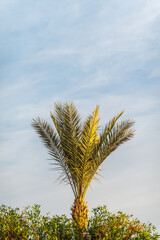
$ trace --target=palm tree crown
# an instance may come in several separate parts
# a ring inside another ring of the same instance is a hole
[[[33,119],[32,125],[40,136],[48,149],[51,157],[56,170],[60,170],[61,174],[59,178],[64,182],[68,183],[71,187],[74,193],[75,199],[79,199],[84,200],[85,195],[91,182],[95,177],[98,172],[100,166],[107,157],[119,146],[133,137],[135,131],[131,129],[134,122],[130,119],[122,121],[119,123],[116,122],[123,113],[123,111],[114,117],[104,128],[100,133],[99,126],[99,106],[96,107],[91,115],[89,115],[83,124],[76,108],[72,102],[71,103],[59,104],[55,102],[55,112],[50,114],[54,124],[54,129],[44,120],[42,120],[38,117],[37,119]]]

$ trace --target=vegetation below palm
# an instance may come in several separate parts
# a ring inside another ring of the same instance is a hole
[[[58,216],[52,216],[52,218],[49,214],[43,215],[41,214],[39,205],[35,205],[31,208],[27,206],[22,212],[17,208],[13,208],[2,205],[0,207],[0,240],[30,240],[28,239],[37,240],[76,240],[75,233],[75,229],[74,222],[68,218],[64,215]],[[88,240],[86,239],[96,240],[100,239],[105,240],[130,240],[134,239],[139,240],[154,240],[159,239],[160,235],[156,232],[156,228],[151,224],[147,224],[141,223],[131,215],[131,216],[125,214],[121,212],[114,214],[110,213],[105,206],[101,207],[100,206],[92,210],[92,216],[89,218],[86,230],[83,239]]]
[[[129,119],[117,123],[117,121],[123,113],[123,111],[114,117],[104,128],[100,133],[99,126],[99,106],[96,107],[92,114],[88,116],[86,120],[83,124],[76,108],[73,103],[59,104],[55,103],[55,112],[50,114],[54,124],[54,129],[45,121],[38,118],[33,120],[32,126],[34,127],[42,139],[45,145],[49,149],[49,153],[53,161],[51,164],[55,165],[57,170],[61,170],[60,180],[70,185],[73,191],[75,198],[74,204],[71,209],[72,213],[71,214],[74,221],[74,224],[77,230],[77,234],[76,238],[80,239],[84,237],[84,233],[88,222],[88,211],[87,204],[84,200],[87,191],[92,180],[96,178],[96,174],[98,174],[100,166],[108,156],[122,144],[132,138],[135,132],[131,128],[133,124],[133,121]]]

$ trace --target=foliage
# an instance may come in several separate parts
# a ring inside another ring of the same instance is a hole
[[[151,224],[145,225],[147,224],[142,223],[137,219],[133,219],[133,215],[129,215],[125,214],[124,213],[119,211],[117,215],[111,213],[107,210],[106,206],[100,207],[95,208],[92,211],[94,216],[90,218],[88,224],[88,231],[90,235],[92,240],[101,239],[114,240],[112,239],[121,240],[129,240],[133,239],[140,240],[152,240],[159,239],[160,235],[154,232],[156,231],[155,227]]]
[[[49,213],[44,216],[41,214],[39,205],[35,205],[31,208],[27,207],[22,211],[18,208],[14,208],[1,205],[0,208],[0,240],[39,240],[70,240],[75,239],[74,234],[74,226],[72,220],[68,218],[64,215],[58,216],[57,215],[50,217]],[[127,215],[119,211],[118,214],[113,214],[109,212],[105,206],[101,207],[100,206],[92,210],[93,216],[89,218],[87,230],[84,239],[97,240],[97,239],[108,240],[133,240],[153,240],[160,239],[160,235],[156,234],[156,228],[151,224],[147,224],[141,223],[131,215]]]
[[[10,207],[7,207],[4,205],[1,206],[0,207],[0,240],[9,240],[13,239],[18,240],[24,239],[31,240],[46,240],[44,239],[51,240],[64,240],[62,239],[71,240],[73,237],[73,231],[71,225],[72,224],[71,220],[66,217],[65,215],[58,216],[56,215],[51,218],[48,213],[45,217],[40,214],[40,206],[38,205],[34,205],[31,209],[30,207],[26,207],[21,213],[18,207],[14,209]]]
[[[39,118],[33,120],[32,125],[41,138],[48,150],[51,157],[51,164],[56,167],[55,170],[60,170],[61,174],[59,178],[62,182],[65,182],[70,185],[73,191],[75,198],[83,200],[90,184],[99,170],[100,166],[107,157],[122,144],[131,139],[134,134],[134,130],[130,128],[132,127],[134,123],[131,119],[124,120],[119,123],[117,121],[123,113],[123,111],[114,117],[105,127],[102,131],[100,131],[99,122],[100,121],[99,114],[99,105],[95,108],[92,114],[87,117],[84,123],[81,122],[81,118],[76,108],[73,103],[59,104],[55,103],[55,111],[50,113],[54,125],[53,129],[46,121]]]

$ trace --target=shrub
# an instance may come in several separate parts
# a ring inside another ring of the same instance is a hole
[[[14,208],[1,205],[0,208],[0,240],[41,240],[70,240],[75,239],[74,234],[74,227],[71,219],[67,218],[65,215],[57,216],[57,215],[50,217],[49,213],[44,216],[40,214],[40,205],[35,205],[32,207],[27,207],[22,211],[18,208]],[[92,210],[93,216],[89,218],[88,227],[84,239],[93,240],[99,239],[114,240],[140,240],[138,239],[145,240],[159,239],[160,236],[156,231],[155,227],[150,224],[147,225],[143,223],[141,223],[131,215],[130,216],[119,212],[116,215],[111,213],[107,210],[106,206],[100,207],[95,208]]]
[[[40,214],[40,206],[38,205],[34,205],[31,209],[30,207],[26,207],[21,213],[18,207],[14,209],[10,207],[7,207],[4,205],[1,206],[0,207],[0,240],[12,240],[10,239],[20,240],[24,239],[31,240],[29,239],[38,240],[64,240],[62,239],[71,240],[73,237],[73,231],[71,225],[72,224],[71,220],[66,217],[65,215],[58,216],[56,215],[51,218],[48,213],[45,217]]]
[[[88,224],[88,230],[89,234],[93,240],[100,239],[114,240],[112,239],[121,240],[129,240],[133,239],[140,240],[144,239],[146,240],[159,239],[160,235],[158,235],[155,231],[155,227],[151,224],[145,225],[147,224],[141,223],[138,219],[134,219],[132,215],[127,215],[119,211],[117,215],[111,213],[107,210],[106,206],[101,207],[100,205],[99,207],[92,209],[93,215],[94,216],[90,218]]]

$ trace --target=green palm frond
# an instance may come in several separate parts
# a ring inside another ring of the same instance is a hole
[[[113,119],[106,125],[104,129],[100,135],[99,147],[100,146],[104,143],[104,140],[105,142],[107,136],[111,131],[115,125],[117,121],[123,113],[125,111],[121,111],[120,113],[113,117]]]
[[[61,147],[60,140],[56,133],[54,131],[51,127],[46,121],[42,120],[38,117],[37,119],[33,119],[32,125],[41,138],[43,142],[49,151],[50,156],[54,159],[53,165],[57,167],[54,168],[61,171],[61,175],[60,178],[61,180],[66,182],[66,183],[71,185],[73,191],[75,196],[77,196],[76,189],[76,188],[74,185],[74,183],[64,157],[63,150]]]
[[[77,147],[79,141],[79,137],[81,133],[81,120],[77,111],[72,103],[70,104],[66,104],[63,106],[62,106],[59,104],[55,104],[55,110],[56,108],[55,114],[51,113],[51,117],[53,121],[60,139],[61,141],[61,148],[62,146],[64,152],[66,155],[66,157],[73,157],[74,155],[74,151],[78,148]]]
[[[108,133],[108,129],[106,126],[107,131],[107,135],[105,131],[104,131],[102,135],[103,141],[101,144],[99,151],[100,151],[100,164],[116,149],[122,144],[131,139],[134,135],[134,130],[130,129],[133,125],[134,123],[133,121],[129,119],[129,120],[122,121],[119,125],[118,123],[112,127],[112,128]],[[105,139],[104,137],[103,135],[105,135]]]
[[[73,103],[69,103],[71,104],[64,104],[63,106],[60,104],[55,104],[55,114],[51,113],[51,117],[52,119],[59,136],[61,144],[61,148],[63,149],[63,154],[67,165],[73,180],[75,186],[76,188],[78,180],[77,178],[78,174],[77,173],[77,169],[79,169],[77,166],[78,162],[77,159],[79,152],[78,150],[80,142],[81,126],[81,120],[79,115]]]
[[[32,125],[35,129],[38,134],[39,134],[43,141],[43,142],[48,149],[50,154],[60,163],[63,162],[64,157],[63,156],[62,151],[60,147],[60,141],[57,135],[51,127],[46,121],[40,120],[39,116],[37,119],[33,119],[33,121]]]

